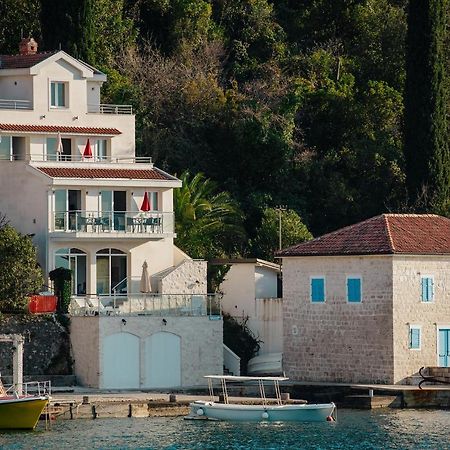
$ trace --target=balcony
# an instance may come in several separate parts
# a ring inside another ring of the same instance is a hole
[[[52,212],[52,218],[49,231],[52,233],[61,233],[69,236],[86,237],[99,237],[100,235],[128,237],[151,237],[167,235],[174,233],[174,217],[172,212],[151,212],[145,213],[134,211],[108,212],[88,211],[81,210],[77,211],[70,211]]]
[[[127,115],[133,114],[132,105],[125,105],[103,104],[88,104],[88,113],[99,114]]]
[[[137,293],[118,296],[74,297],[73,297],[70,304],[69,313],[73,316],[89,316],[112,315],[139,316],[143,315],[156,316],[186,316],[190,317],[195,316],[208,316],[211,318],[219,318],[222,314],[221,310],[220,299],[216,294],[167,294],[151,293],[147,294]]]
[[[17,110],[31,110],[33,109],[33,105],[31,101],[27,100],[5,99],[0,99],[0,109]]]

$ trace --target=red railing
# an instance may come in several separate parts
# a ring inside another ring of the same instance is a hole
[[[57,305],[57,296],[51,295],[34,295],[30,296],[29,305],[29,312],[33,314],[46,313],[52,313],[56,311]]]

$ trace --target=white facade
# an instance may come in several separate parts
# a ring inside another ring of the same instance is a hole
[[[221,303],[224,312],[239,320],[247,320],[247,326],[261,341],[259,355],[276,352],[282,352],[283,344],[283,330],[282,319],[283,315],[282,304],[282,299],[278,298],[277,291],[278,275],[280,269],[279,265],[259,259],[237,259],[233,260],[217,260],[212,263],[231,266],[220,286],[223,295]]]
[[[151,314],[155,307],[165,311],[169,308],[201,316],[198,320],[206,320],[206,262],[193,260],[174,246],[173,188],[182,186],[178,179],[153,166],[150,158],[135,158],[135,119],[130,106],[100,104],[100,87],[107,78],[104,74],[63,52],[43,54],[30,52],[10,57],[0,56],[0,193],[0,210],[20,233],[32,235],[38,250],[38,259],[45,276],[55,268],[64,267],[72,270],[72,313],[77,314]],[[140,293],[140,281],[145,261],[148,265],[151,293]],[[217,354],[221,355],[221,335],[217,342]],[[195,347],[196,343],[190,341],[179,345]]]

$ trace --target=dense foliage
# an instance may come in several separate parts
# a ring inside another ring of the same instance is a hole
[[[441,212],[450,206],[450,152],[448,142],[448,92],[446,68],[446,43],[448,11],[449,4],[448,0],[431,0],[426,2],[418,0],[411,0],[408,26],[408,52],[405,102],[406,106],[405,117],[405,150],[408,188],[410,197],[413,201],[423,196],[420,206],[426,210],[431,208]]]
[[[41,270],[37,263],[36,256],[36,250],[29,236],[22,235],[9,225],[0,226],[0,312],[24,311],[28,303],[28,295],[37,292],[42,286],[43,282],[43,278]]]
[[[70,2],[55,0],[8,0],[8,14],[0,15],[1,51],[10,53],[18,39],[18,27],[40,39],[41,49],[56,49],[59,45],[105,71],[110,79],[103,88],[103,102],[132,103],[136,112],[137,149],[140,155],[152,156],[157,165],[173,173],[201,173],[217,185],[216,193],[226,190],[243,211],[247,245],[237,248],[226,247],[226,252],[267,256],[270,251],[260,235],[263,219],[268,209],[283,205],[296,212],[314,236],[383,212],[420,209],[419,204],[407,195],[403,141],[405,66],[408,0],[77,0]],[[434,45],[431,59],[411,53],[423,47],[422,33],[409,30],[410,63],[420,76],[420,66],[426,62],[439,67],[438,75],[448,68],[448,46]],[[442,186],[449,171],[449,161],[432,150],[429,137],[427,142],[420,139],[408,159],[418,166],[421,150],[430,162],[423,166],[437,171],[436,182]],[[428,15],[419,11],[417,5],[440,8],[439,19],[427,33],[430,38],[448,39],[442,20],[442,9],[448,4],[443,0],[411,1],[412,12],[420,23],[428,23]],[[428,120],[416,119],[429,126],[429,115],[442,117],[442,101],[436,109],[424,108]],[[193,252],[198,256],[206,256],[218,250],[210,247]],[[441,142],[447,142],[445,123],[438,126]],[[423,81],[440,90],[437,76]],[[426,101],[417,96],[415,110]],[[430,184],[430,179],[417,178],[417,183]],[[408,124],[414,138],[417,127]],[[440,189],[441,202],[448,192]],[[427,203],[423,210],[433,209]]]

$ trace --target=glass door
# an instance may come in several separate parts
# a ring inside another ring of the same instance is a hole
[[[67,200],[67,189],[59,189],[55,190],[54,197],[55,202],[54,211],[54,226],[55,230],[66,230],[66,222]]]

